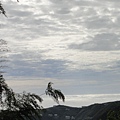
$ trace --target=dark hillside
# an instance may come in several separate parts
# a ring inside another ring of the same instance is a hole
[[[65,106],[60,105],[49,108],[43,110],[42,113],[40,111],[40,115],[42,118],[40,120],[120,120],[120,101],[114,101],[116,102],[111,102],[99,104],[95,104],[88,106],[84,106],[80,108]],[[21,112],[16,112],[4,111],[0,111],[0,120],[14,120],[14,118],[17,118],[17,114],[18,116]],[[30,119],[24,119],[27,120],[39,120],[35,115],[36,114],[30,114]],[[27,111],[22,111],[22,112],[27,113],[29,112]],[[10,119],[11,118],[13,119]]]
[[[120,101],[114,101],[116,102],[111,102],[99,104],[94,104],[89,106],[85,106],[81,108],[77,108],[65,106],[62,106],[60,105],[46,109],[46,113],[44,114],[43,115],[42,120],[107,120],[108,117],[108,120],[120,120]]]

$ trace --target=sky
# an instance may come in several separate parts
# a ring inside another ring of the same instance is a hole
[[[90,104],[98,102],[98,103],[110,101],[119,100],[120,98],[120,79],[120,23],[119,25],[120,17],[120,0],[53,0],[20,0],[20,2],[16,2],[16,0],[2,0],[2,3],[6,11],[7,18],[1,14],[0,19],[0,33],[1,39],[7,41],[7,46],[11,52],[6,53],[7,58],[8,60],[7,64],[8,68],[5,69],[4,77],[6,81],[14,90],[18,92],[27,91],[33,92],[41,95],[44,91],[49,81],[54,82],[53,87],[60,89],[65,94],[66,98],[66,102],[62,104],[73,106],[81,106]],[[51,99],[45,96],[41,96],[47,100],[43,103],[45,107],[51,106],[51,100]]]

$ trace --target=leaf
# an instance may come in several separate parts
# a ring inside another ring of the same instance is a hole
[[[65,97],[63,93],[59,90],[54,90],[55,94],[57,95],[59,99],[63,100],[63,103],[65,101]]]
[[[54,83],[49,82],[47,88],[45,92],[47,96],[48,95],[54,98],[54,99],[59,105],[59,99],[60,99],[64,102],[65,101],[65,97],[63,93],[59,90],[55,89],[52,88],[52,84]]]

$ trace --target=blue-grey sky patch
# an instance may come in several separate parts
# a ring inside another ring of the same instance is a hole
[[[86,43],[79,44],[75,43],[76,44],[71,44],[69,47],[72,49],[86,50],[99,51],[111,51],[120,50],[120,35],[111,33],[101,33],[103,34],[98,34],[90,41]]]

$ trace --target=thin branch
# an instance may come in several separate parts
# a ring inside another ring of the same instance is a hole
[[[6,17],[7,17],[6,12],[3,7],[1,1],[0,2],[0,12]]]
[[[47,93],[44,93],[39,96],[42,96],[46,94]]]

